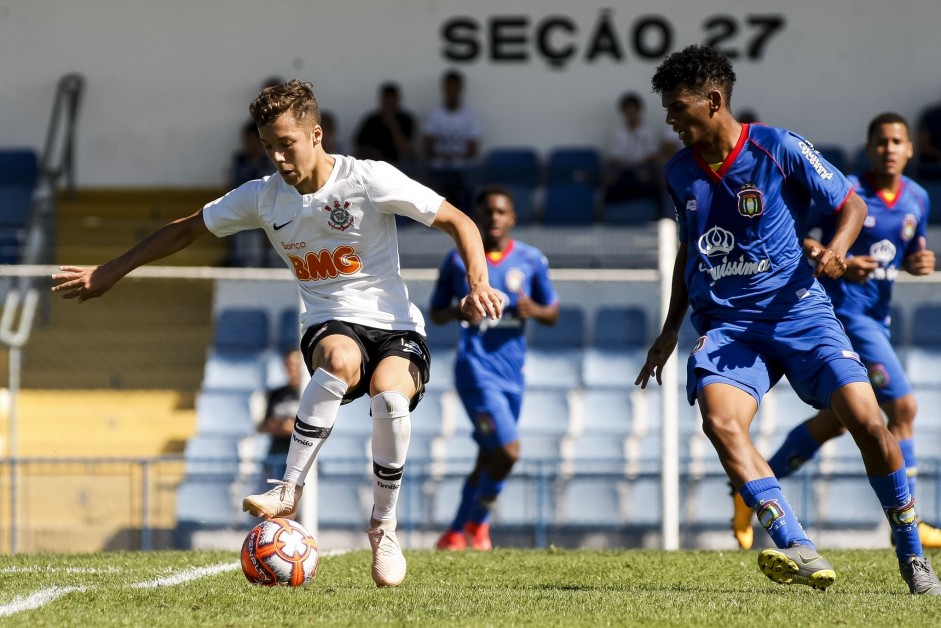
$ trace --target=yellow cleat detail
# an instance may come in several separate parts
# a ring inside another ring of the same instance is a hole
[[[733,533],[741,549],[748,550],[752,547],[754,534],[753,532],[752,521],[753,510],[746,505],[742,497],[737,491],[733,491],[734,514],[731,522]]]

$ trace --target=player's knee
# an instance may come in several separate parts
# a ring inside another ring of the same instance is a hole
[[[743,435],[747,435],[747,430],[743,430],[741,423],[733,417],[715,412],[708,412],[703,414],[703,431],[712,443],[728,443],[740,439]]]
[[[890,424],[912,426],[914,423],[918,408],[914,395],[908,394],[894,401],[889,415]]]
[[[516,440],[502,446],[495,451],[495,455],[499,457],[500,461],[509,468],[513,466],[519,459],[520,451],[520,444],[518,440]]]
[[[361,357],[358,351],[352,351],[344,349],[335,349],[324,352],[320,357],[318,366],[340,379],[351,382],[358,377],[360,368]]]
[[[409,398],[404,394],[397,391],[386,391],[379,393],[372,397],[370,405],[371,412],[373,419],[394,419],[403,417],[409,415]]]

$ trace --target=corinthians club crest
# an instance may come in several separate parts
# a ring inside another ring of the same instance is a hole
[[[738,211],[740,215],[750,218],[754,218],[761,215],[764,209],[763,200],[763,192],[752,184],[744,185],[737,194],[738,200]]]
[[[349,210],[350,202],[346,201],[342,203],[338,200],[334,200],[332,208],[329,204],[324,206],[324,210],[331,212],[327,223],[333,230],[345,231],[353,225],[353,218]]]

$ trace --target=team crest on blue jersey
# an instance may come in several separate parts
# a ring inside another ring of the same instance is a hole
[[[520,268],[512,268],[506,272],[504,280],[507,290],[514,293],[518,293],[522,291],[525,283],[525,274]]]
[[[867,228],[874,228],[876,225],[876,217],[868,214],[864,220],[863,226]]]
[[[913,214],[909,213],[904,218],[902,227],[901,236],[904,241],[909,241],[914,237],[917,225],[917,219]]]
[[[341,204],[340,200],[335,200],[332,207],[326,204],[323,210],[331,212],[327,223],[333,230],[345,231],[354,224],[353,218],[351,213],[349,212],[350,202],[346,201]]]
[[[889,383],[889,375],[884,365],[879,363],[869,365],[868,374],[871,384],[874,389],[881,389],[886,387]]]
[[[703,349],[705,345],[707,340],[707,336],[700,336],[697,340],[690,354],[694,354]]]
[[[695,199],[689,199],[686,203],[686,210],[692,212],[697,210],[697,203]]]
[[[764,209],[763,198],[763,192],[752,184],[744,185],[737,195],[738,199],[738,211],[740,215],[750,218],[754,218],[761,215]]]

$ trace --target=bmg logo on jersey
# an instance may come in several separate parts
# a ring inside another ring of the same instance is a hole
[[[329,278],[336,278],[339,274],[352,275],[362,270],[362,261],[350,245],[341,245],[330,251],[323,249],[318,252],[310,252],[302,257],[294,255],[288,255],[294,273],[299,281],[316,281]]]

